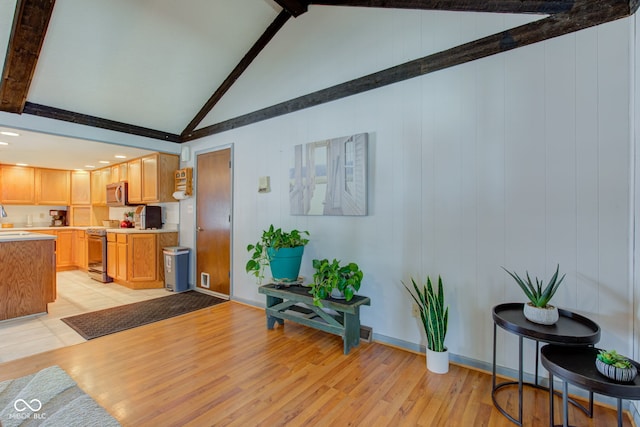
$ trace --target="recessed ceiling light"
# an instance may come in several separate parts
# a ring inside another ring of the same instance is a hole
[[[127,157],[128,156],[120,155],[116,155],[113,157],[120,159],[126,159]]]
[[[108,164],[111,162],[109,161],[102,160],[100,161],[99,162],[99,163],[104,164]]]
[[[24,163],[16,163],[17,166],[28,166],[28,164]]]
[[[90,168],[95,168],[95,166],[93,165],[86,165],[83,167]]]
[[[9,145],[9,143],[1,141],[0,140],[0,145],[5,145],[3,146]]]
[[[8,136],[19,136],[19,134],[14,132],[3,131],[1,132],[0,133],[0,134]]]

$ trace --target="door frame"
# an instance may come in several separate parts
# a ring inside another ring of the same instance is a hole
[[[193,161],[194,166],[193,181],[193,188],[197,189],[197,180],[199,179],[198,162],[198,156],[201,155],[223,150],[230,149],[230,184],[231,188],[230,190],[231,198],[230,202],[231,210],[230,233],[229,248],[230,254],[230,260],[229,295],[224,295],[214,291],[197,287],[197,281],[199,280],[197,268],[197,254],[198,250],[197,245],[198,208],[197,203],[197,194],[195,194],[195,205],[194,220],[192,228],[194,247],[194,285],[198,291],[222,298],[227,299],[232,299],[234,288],[234,274],[233,270],[234,262],[233,256],[234,250],[234,214],[235,210],[234,195],[234,187],[235,183],[234,176],[234,143],[205,148],[195,151]]]

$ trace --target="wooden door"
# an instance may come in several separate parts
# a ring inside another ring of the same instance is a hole
[[[89,205],[91,202],[91,186],[90,173],[85,171],[71,171],[71,205]]]
[[[35,203],[35,169],[30,167],[13,166],[1,165],[0,170],[2,186],[0,196],[0,202],[7,204],[17,204],[30,205]]]
[[[197,197],[196,240],[196,286],[207,289],[222,295],[230,295],[230,248],[231,220],[231,148],[203,154],[197,156],[197,173],[196,193]]]
[[[141,159],[136,159],[128,162],[128,170],[127,174],[128,178],[128,196],[129,202],[136,203],[142,203],[142,166]]]
[[[70,172],[65,170],[47,169],[36,169],[36,203],[43,205],[70,205]]]

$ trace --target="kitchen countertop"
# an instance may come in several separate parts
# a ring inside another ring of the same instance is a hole
[[[137,233],[169,233],[178,232],[178,229],[171,228],[155,229],[143,230],[132,228],[109,228],[101,226],[65,226],[61,227],[24,227],[4,228],[0,228],[0,237],[5,233],[31,232],[36,233],[43,230],[76,230],[99,229],[105,229],[110,233],[136,234]]]
[[[0,243],[7,242],[11,242],[33,240],[55,240],[56,236],[34,232],[20,231],[12,230],[14,231],[0,231]]]

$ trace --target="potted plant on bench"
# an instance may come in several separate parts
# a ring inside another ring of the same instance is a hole
[[[337,299],[344,299],[349,302],[360,288],[363,277],[363,273],[357,264],[353,262],[343,264],[339,261],[335,259],[331,262],[327,259],[316,259],[312,261],[315,272],[313,276],[314,279],[312,283],[310,292],[313,296],[314,305],[322,308],[322,300],[331,297]]]
[[[304,231],[292,230],[289,232],[282,231],[281,228],[276,229],[272,224],[268,230],[264,230],[261,239],[255,243],[247,246],[247,250],[252,255],[246,264],[246,272],[255,275],[260,284],[264,277],[264,270],[266,266],[270,266],[273,280],[277,282],[290,283],[297,281],[302,258],[304,251],[304,247],[309,241],[305,236],[309,237],[309,231]]]
[[[442,280],[440,276],[438,278],[438,292],[436,295],[429,276],[425,284],[421,290],[412,277],[411,280],[415,294],[403,282],[403,285],[409,293],[418,307],[421,319],[427,338],[426,359],[427,369],[432,372],[441,374],[448,373],[449,361],[448,351],[444,344],[446,334],[448,326],[448,308],[444,304],[444,296]]]

